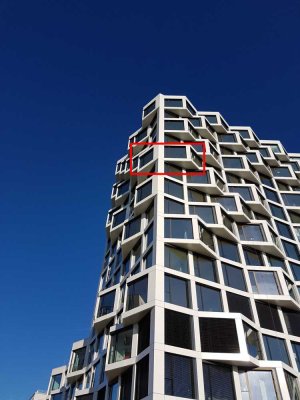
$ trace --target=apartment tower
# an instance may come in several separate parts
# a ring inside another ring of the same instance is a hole
[[[288,153],[279,140],[260,140],[249,126],[230,126],[220,113],[198,111],[185,96],[167,96],[159,94],[143,108],[141,128],[130,136],[126,153],[117,163],[111,197],[112,203],[106,223],[107,242],[90,336],[73,344],[68,365],[53,369],[47,393],[36,392],[31,399],[48,400],[171,400],[178,398],[209,400],[300,400],[299,382],[300,360],[300,265],[300,154]]]

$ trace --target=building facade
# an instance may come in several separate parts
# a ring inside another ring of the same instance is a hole
[[[300,357],[300,275],[300,154],[288,154],[279,140],[259,140],[250,126],[229,126],[219,112],[199,112],[186,97],[158,95],[143,108],[142,127],[130,136],[126,155],[117,162],[115,177],[111,198],[112,206],[106,222],[107,244],[90,336],[73,344],[68,365],[53,369],[47,393],[40,400],[128,400],[185,398],[207,400],[300,400],[299,383]]]

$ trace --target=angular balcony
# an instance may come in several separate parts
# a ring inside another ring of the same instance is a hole
[[[275,179],[288,185],[298,185],[299,182],[297,177],[293,169],[290,165],[281,165],[283,166],[272,167],[272,172]]]
[[[259,151],[262,156],[267,163],[268,165],[276,167],[281,165],[278,159],[274,154],[270,146],[261,146],[259,149]]]
[[[169,97],[164,97],[164,110],[170,113],[173,113],[181,117],[188,117],[186,118],[194,117],[197,113],[196,109],[192,106],[188,99],[184,96],[167,96]]]
[[[281,247],[280,240],[277,235],[266,221],[260,221],[256,223],[246,224],[239,224],[238,227],[241,243],[247,247],[251,247],[261,251],[263,251],[275,256],[284,257],[284,254]]]
[[[249,147],[254,149],[259,147],[260,146],[259,141],[257,137],[253,131],[252,128],[243,126],[232,126],[231,125],[230,130],[240,133],[239,134],[247,144]]]
[[[199,147],[199,152],[203,153],[203,146],[198,146],[184,145],[184,143],[170,142],[171,143],[164,146],[164,157],[165,161],[181,167],[188,170],[191,169],[196,171],[202,171],[202,161],[200,157],[195,150],[194,147]]]
[[[105,372],[109,381],[113,380],[117,376],[122,374],[129,367],[134,364],[134,359],[132,356],[132,345],[133,331],[132,326],[126,328],[115,330],[111,329],[110,336],[110,345],[108,361],[105,367]]]
[[[123,230],[122,243],[122,253],[124,258],[125,258],[134,245],[138,242],[143,233],[141,216],[139,216],[135,218],[132,218],[127,222],[126,223]]]
[[[245,318],[242,314],[236,313],[227,314],[216,312],[199,312],[200,337],[201,341],[201,356],[205,360],[215,361],[235,365],[249,367],[257,367],[261,358],[261,350],[257,331],[252,326],[252,322]]]
[[[247,150],[243,138],[241,138],[240,134],[237,132],[229,131],[231,132],[223,133],[218,133],[218,136],[219,144],[234,151],[239,152],[244,152],[244,154]]]
[[[190,141],[195,141],[199,139],[199,135],[198,133],[192,124],[186,119],[180,119],[176,118],[178,119],[165,119],[164,122],[164,130],[166,135],[170,134],[175,137],[179,140]]]
[[[275,155],[280,161],[285,162],[287,161],[288,162],[290,161],[289,156],[286,151],[282,145],[280,141],[264,140],[260,140],[261,144],[264,145],[270,146],[270,147]]]
[[[201,176],[196,175],[192,176],[187,175],[187,181],[188,187],[196,190],[198,189],[202,192],[217,195],[221,195],[226,188],[225,183],[221,177],[215,172],[213,168],[206,168],[206,174]]]
[[[282,269],[278,267],[272,267],[262,271],[261,268],[254,267],[249,270],[249,274],[252,290],[254,294],[254,299],[257,300],[287,308],[300,311],[299,297],[295,285],[290,280]]]
[[[85,370],[86,353],[87,345],[87,341],[85,340],[81,340],[74,343],[73,343],[68,370],[67,375],[66,377],[68,382],[73,382],[77,380],[84,374]]]
[[[226,155],[222,156],[223,165],[224,165],[225,172],[232,173],[243,178],[251,181],[258,184],[260,183],[259,176],[257,172],[252,166],[245,155],[236,156],[234,155]]]
[[[93,323],[94,329],[98,332],[100,332],[114,317],[116,313],[114,310],[115,302],[115,297],[116,291],[109,288],[102,292],[98,300],[97,309],[96,315],[95,315]]]
[[[202,113],[198,113],[198,115],[204,116],[211,125],[216,132],[219,133],[227,133],[230,128],[224,119],[219,112],[200,112]]]
[[[265,199],[261,193],[255,185],[237,184],[228,184],[228,188],[231,193],[238,193],[241,197],[243,201],[247,203],[247,207],[251,208],[254,212],[271,217],[267,201]]]
[[[259,152],[260,151],[248,151],[247,153],[247,157],[256,171],[269,177],[272,177],[272,172],[270,167]]]

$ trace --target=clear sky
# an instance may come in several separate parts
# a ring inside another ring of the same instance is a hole
[[[188,96],[198,109],[221,112],[229,123],[251,125],[260,138],[281,140],[288,151],[300,151],[299,119],[300,65],[299,45],[300,31],[300,1],[200,1],[117,1],[113,2],[72,0],[1,0],[0,5],[0,251],[1,275],[0,286],[1,328],[0,400],[26,400],[34,390],[46,388],[51,368],[67,363],[72,342],[88,335],[104,248],[104,227],[114,175],[115,161],[124,154],[128,136],[140,126],[142,106],[158,93]]]

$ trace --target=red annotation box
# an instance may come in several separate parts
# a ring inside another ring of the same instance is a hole
[[[205,142],[186,142],[182,143],[178,142],[138,142],[134,143],[130,143],[129,153],[130,175],[133,176],[151,176],[155,175],[178,176],[184,176],[182,175],[191,176],[202,176],[206,174],[206,151]],[[195,172],[177,172],[173,171],[167,172],[133,172],[133,147],[135,146],[176,146],[201,146],[202,150],[202,170]]]

